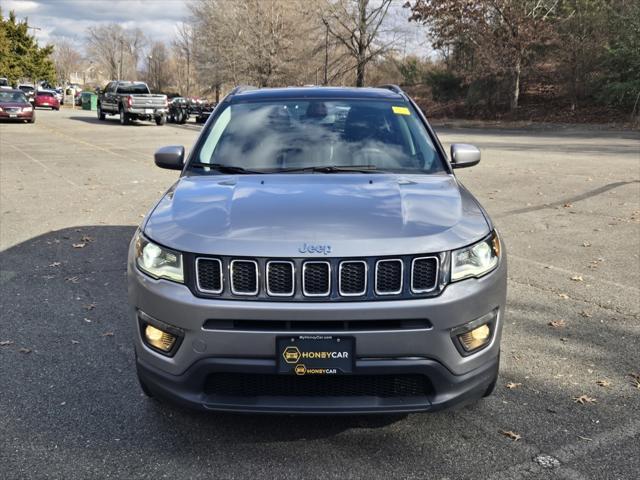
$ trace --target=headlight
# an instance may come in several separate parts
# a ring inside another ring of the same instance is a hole
[[[182,283],[184,282],[184,277],[182,261],[182,255],[178,252],[161,247],[145,238],[141,233],[138,233],[135,244],[135,257],[136,263],[139,269],[155,278],[162,278]]]
[[[23,107],[22,110],[24,112],[28,112],[33,110],[33,107],[31,106],[26,106],[28,107]]]
[[[472,277],[479,277],[485,275],[496,267],[498,263],[500,255],[500,241],[497,234],[494,230],[489,237],[473,245],[452,252],[452,261],[451,280],[454,281]]]

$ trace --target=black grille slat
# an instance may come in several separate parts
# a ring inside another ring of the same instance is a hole
[[[212,293],[218,293],[222,291],[222,266],[220,260],[214,259],[197,259],[197,270],[198,286],[199,290],[206,291]]]
[[[435,257],[427,257],[425,258],[417,258],[413,260],[412,279],[412,290],[415,292],[425,292],[434,289],[437,285],[438,261]]]
[[[428,396],[432,391],[429,381],[425,376],[416,374],[394,375],[305,376],[231,373],[215,373],[208,376],[205,387],[205,392],[209,395],[244,397],[273,396],[288,397],[362,397],[366,396],[387,398],[402,397],[421,397]]]
[[[330,266],[328,262],[305,262],[303,269],[303,284],[304,294],[308,296],[327,296],[330,292]]]
[[[274,295],[289,296],[294,294],[294,268],[292,262],[273,261],[268,263],[267,268],[267,279],[268,295]]]
[[[362,295],[366,293],[366,278],[367,272],[366,263],[362,261],[347,261],[341,263],[340,272],[340,295],[351,296]]]
[[[376,268],[376,293],[381,294],[393,294],[400,293],[402,286],[402,278],[403,270],[402,261],[394,259],[392,260],[384,260],[378,261]]]
[[[254,295],[258,293],[258,286],[257,265],[254,261],[244,260],[234,260],[231,264],[231,274],[232,290],[234,294],[249,295]]]

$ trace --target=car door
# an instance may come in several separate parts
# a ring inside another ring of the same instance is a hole
[[[115,90],[116,82],[110,82],[105,88],[104,95],[102,103],[103,110],[110,112],[115,112],[116,103],[115,98]]]

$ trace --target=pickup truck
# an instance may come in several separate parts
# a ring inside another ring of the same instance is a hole
[[[154,120],[158,126],[166,124],[166,118],[168,105],[166,96],[159,94],[151,94],[148,86],[144,82],[121,81],[112,81],[106,85],[99,97],[97,107],[97,115],[99,120],[105,120],[106,115],[119,115],[120,123],[125,126],[133,120]]]

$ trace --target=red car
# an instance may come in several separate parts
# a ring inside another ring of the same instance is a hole
[[[60,108],[60,103],[56,97],[54,92],[48,91],[38,91],[35,97],[34,107],[48,107],[52,109],[59,110]]]
[[[21,90],[14,90],[4,89],[0,91],[0,120],[14,120],[27,121],[30,123],[35,123],[35,112],[33,107]]]

